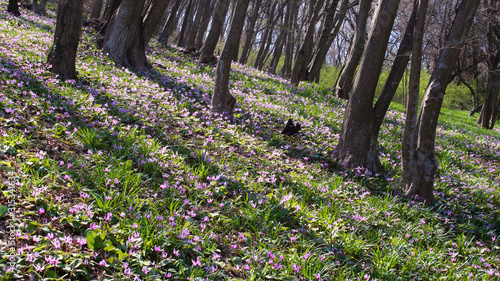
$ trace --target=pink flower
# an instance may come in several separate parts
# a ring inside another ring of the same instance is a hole
[[[191,260],[193,264],[193,266],[201,266],[201,264],[200,257],[198,256],[196,261],[192,260]]]

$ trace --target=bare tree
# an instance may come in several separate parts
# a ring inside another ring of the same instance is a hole
[[[151,0],[146,8],[145,15],[143,20],[144,34],[145,45],[147,45],[152,37],[156,31],[167,8],[171,0]]]
[[[178,16],[179,18],[178,12],[181,5],[183,1],[181,0],[176,0],[171,10],[170,11],[169,16],[161,33],[158,39],[158,41],[165,45],[166,45],[170,36],[171,35],[175,25],[177,24]]]
[[[205,0],[205,2],[203,12],[203,16],[201,20],[198,32],[196,39],[195,48],[196,50],[200,50],[203,45],[203,41],[210,21],[213,10],[215,6],[214,5],[215,1],[207,0]]]
[[[331,46],[340,29],[340,27],[343,23],[348,6],[348,0],[343,0],[338,11],[337,7],[339,0],[332,0],[325,10],[326,14],[323,21],[323,27],[319,39],[316,44],[314,54],[310,61],[305,79],[308,81],[319,81],[321,69],[325,61],[327,53]]]
[[[213,61],[213,57],[215,49],[219,40],[220,35],[222,34],[223,26],[224,21],[229,8],[230,0],[218,0],[215,8],[211,26],[207,39],[200,52],[200,56],[199,61],[201,63],[205,63]]]
[[[486,0],[484,2],[486,12],[487,30],[486,36],[487,38],[487,45],[485,57],[487,58],[486,63],[488,70],[487,76],[486,95],[478,122],[483,128],[489,129],[493,129],[498,116],[500,104],[499,93],[500,95],[500,24],[499,15],[500,9],[498,1]]]
[[[19,10],[18,3],[18,1],[16,0],[9,0],[8,7],[7,6],[7,11],[15,16],[19,17],[21,14]]]
[[[83,9],[83,0],[59,0],[58,5],[57,12],[56,27],[54,35],[54,42],[50,50],[47,63],[51,72],[58,75],[63,79],[77,79],[77,74],[75,64],[77,49],[82,29]]]
[[[245,17],[249,2],[249,0],[237,0],[237,4],[233,15],[227,41],[226,42],[218,63],[216,70],[214,90],[211,102],[211,112],[222,114],[225,113],[232,115],[236,100],[229,92],[229,79],[231,68],[232,59],[238,51],[238,47],[242,31],[244,25]]]
[[[372,171],[377,171],[380,165],[377,154],[369,153],[374,145],[372,142],[372,137],[374,133],[374,127],[375,115],[373,104],[376,88],[381,71],[388,42],[399,5],[399,0],[379,0],[379,1],[372,20],[368,39],[355,80],[352,93],[347,106],[338,144],[334,151],[333,156],[341,163],[348,168],[364,167]]]
[[[92,8],[90,16],[90,18],[94,18],[96,19],[100,18],[104,1],[105,0],[94,0],[93,5],[92,3]]]
[[[309,18],[306,31],[303,42],[300,48],[297,53],[291,76],[291,83],[298,85],[300,81],[304,81],[307,70],[308,63],[313,51],[314,43],[314,35],[316,23],[318,22],[320,15],[320,11],[322,10],[325,0],[316,0],[313,6],[313,1],[311,1],[310,10],[308,18]]]
[[[411,168],[414,164],[414,152],[416,148],[416,125],[418,110],[418,103],[420,91],[420,81],[422,65],[422,50],[424,30],[428,5],[428,0],[415,0],[415,4],[418,8],[417,9],[416,22],[414,30],[412,49],[412,59],[410,71],[410,79],[408,87],[408,98],[406,106],[406,111],[405,124],[402,143],[402,155],[401,159],[402,169],[401,173],[403,186],[410,184],[412,175]],[[405,186],[404,189],[407,190],[410,186]]]
[[[433,192],[434,176],[438,166],[435,150],[435,139],[438,119],[446,89],[451,80],[452,74],[463,45],[464,40],[471,25],[476,11],[480,1],[462,0],[459,6],[451,28],[443,47],[440,52],[438,60],[430,78],[417,120],[417,139],[416,148],[414,152],[414,164],[411,168],[411,182],[407,191],[407,195],[418,195],[425,200],[426,204],[430,205],[434,203],[435,199]]]
[[[162,0],[154,0],[150,2],[148,6],[145,6],[145,0],[123,0],[119,7],[111,18],[104,38],[103,51],[113,58],[118,65],[138,69],[148,69],[150,67],[145,54],[147,32],[151,34],[158,24],[161,18],[155,12],[165,7]],[[146,12],[142,12],[144,7]]]
[[[35,6],[34,11],[36,13],[40,15],[45,16],[46,14],[46,9],[47,1],[49,0],[41,0],[40,3]]]
[[[259,12],[262,1],[263,0],[257,0],[253,2],[252,11],[249,17],[248,16],[248,21],[247,26],[245,32],[245,41],[241,56],[239,62],[243,64],[245,64],[247,61],[249,53],[253,40],[254,35],[254,31],[258,16],[259,16]]]
[[[356,70],[359,64],[360,59],[364,49],[365,38],[367,22],[371,5],[371,0],[360,0],[358,12],[356,20],[356,29],[354,34],[354,38],[351,44],[350,52],[346,63],[340,74],[335,87],[336,96],[342,99],[348,99],[350,90],[354,76]]]

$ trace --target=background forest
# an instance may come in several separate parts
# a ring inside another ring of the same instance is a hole
[[[500,31],[497,1],[301,0],[186,0],[34,1],[27,3],[12,0],[0,3],[0,280],[438,280],[497,280],[500,276],[500,193],[500,133],[493,129],[498,118],[500,83]]]

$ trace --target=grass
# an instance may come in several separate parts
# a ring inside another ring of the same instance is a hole
[[[424,207],[418,198],[404,198],[399,186],[399,161],[403,114],[396,103],[388,113],[380,137],[380,151],[385,173],[372,175],[361,169],[350,171],[339,170],[329,156],[338,139],[345,103],[331,96],[326,88],[310,84],[293,87],[287,81],[243,65],[233,64],[231,91],[239,101],[233,118],[212,115],[208,108],[213,87],[213,68],[199,66],[174,47],[163,48],[153,43],[147,56],[157,71],[150,73],[138,73],[117,67],[96,48],[91,30],[85,30],[79,50],[77,64],[80,80],[62,82],[46,71],[44,64],[51,41],[54,19],[39,17],[26,10],[19,19],[5,13],[6,1],[0,1],[0,194],[0,280],[139,280],[426,280],[496,280],[500,274],[499,221],[500,196],[498,191],[500,153],[498,132],[479,130],[464,112],[445,109],[440,119],[437,141],[437,150],[440,166],[436,181],[437,205],[432,209]],[[278,134],[289,117],[302,123],[301,135],[289,137]]]

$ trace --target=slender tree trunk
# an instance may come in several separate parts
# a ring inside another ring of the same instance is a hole
[[[205,0],[205,3],[203,13],[203,17],[201,21],[199,29],[196,40],[195,47],[196,50],[200,50],[203,45],[203,43],[204,37],[208,27],[214,7],[211,0]]]
[[[143,21],[144,31],[144,35],[145,45],[147,45],[152,37],[156,31],[167,8],[169,4],[170,0],[152,0],[149,5],[145,13],[145,16]]]
[[[422,61],[422,53],[423,39],[426,16],[428,5],[428,0],[416,0],[414,5],[418,7],[417,18],[414,30],[414,37],[412,47],[412,59],[410,73],[410,77],[408,89],[408,99],[406,109],[405,125],[402,143],[402,153],[401,164],[402,162],[401,180],[405,190],[408,190],[411,182],[412,174],[412,168],[414,165],[414,154],[416,147],[416,126],[418,110],[418,105],[420,90],[420,81]]]
[[[486,129],[493,129],[498,112],[497,105],[499,101],[500,89],[500,24],[497,19],[498,19],[499,7],[498,2],[489,0],[491,1],[485,1],[486,11],[488,19],[487,39],[488,45],[486,49],[488,58],[487,62],[488,68],[487,88],[483,107],[480,116],[479,122],[481,126]]]
[[[285,42],[286,36],[285,26],[287,26],[287,21],[283,22],[283,17],[282,15],[281,26],[281,30],[277,40],[276,44],[270,64],[268,71],[269,73],[274,74],[276,73],[276,70],[283,50],[283,46]]]
[[[17,17],[19,17],[21,14],[19,10],[18,3],[18,1],[16,0],[9,0],[8,6],[6,11],[12,14]]]
[[[103,51],[113,58],[117,65],[138,69],[148,69],[150,67],[145,54],[145,44],[143,27],[142,22],[141,11],[144,6],[145,0],[123,0],[120,7],[110,20],[108,30],[104,39]]]
[[[114,13],[118,8],[120,5],[122,1],[123,0],[109,0],[109,4],[107,4],[106,8],[103,15],[103,21],[109,21]]]
[[[198,0],[198,5],[196,11],[196,15],[190,29],[189,30],[188,35],[186,41],[186,47],[190,48],[190,47],[194,48],[196,42],[196,38],[199,30],[200,28],[200,23],[203,16],[204,8],[204,0]]]
[[[311,9],[314,9],[309,21],[307,27],[306,33],[302,44],[297,54],[292,72],[291,79],[291,83],[297,85],[302,81],[304,81],[306,76],[307,68],[313,50],[315,26],[319,19],[320,13],[324,3],[324,0],[318,0],[314,6],[311,5]]]
[[[47,1],[49,0],[41,0],[40,2],[36,7],[34,11],[36,13],[39,15],[44,16],[46,15],[46,9]]]
[[[105,0],[94,0],[93,3],[90,18],[96,19],[100,18],[104,1]]]
[[[183,47],[185,47],[185,38],[187,34],[188,28],[192,19],[192,12],[191,12],[193,4],[193,0],[189,0],[187,7],[184,14],[184,17],[180,33],[179,35],[178,46]]]
[[[33,0],[32,3],[31,9],[33,12],[38,4],[38,0]]]
[[[295,26],[297,15],[296,0],[292,0],[289,5],[285,16],[288,20],[288,25],[286,25],[286,29],[287,35],[286,33],[285,54],[284,63],[280,71],[280,75],[283,77],[288,77],[291,75],[295,42]]]
[[[273,23],[275,10],[276,8],[277,2],[273,2],[275,3],[271,3],[271,5],[269,8],[269,12],[266,23],[266,27],[262,38],[261,41],[255,63],[254,62],[254,67],[261,69],[265,55],[268,43],[269,40],[272,36],[272,32],[274,28]]]
[[[245,42],[239,62],[242,64],[246,64],[253,40],[254,35],[254,31],[258,16],[259,16],[259,12],[262,0],[256,0],[253,5],[252,14],[249,16],[248,21],[247,27],[245,33]]]
[[[327,53],[339,31],[345,17],[347,9],[348,0],[343,0],[341,4],[340,9],[336,12],[339,0],[335,0],[330,3],[327,10],[326,9],[327,14],[325,18],[323,29],[317,44],[316,45],[314,55],[309,65],[308,70],[305,77],[307,81],[314,81],[318,80],[320,75],[321,69],[325,61]]]
[[[239,44],[242,31],[244,25],[246,12],[249,4],[249,0],[238,0],[232,20],[229,32],[228,37],[218,63],[216,72],[214,90],[211,103],[211,112],[222,114],[225,113],[232,115],[236,101],[236,100],[229,92],[229,79],[232,59],[238,50],[237,48]]]
[[[366,30],[368,17],[371,6],[371,0],[360,0],[359,9],[356,21],[356,29],[353,40],[351,44],[350,52],[346,63],[340,74],[335,88],[336,96],[342,99],[349,99],[349,94],[357,67],[358,67],[363,52],[366,35],[365,36]]]
[[[178,13],[179,8],[181,4],[182,0],[176,0],[170,12],[169,16],[165,25],[158,39],[158,41],[164,45],[166,45],[175,25],[177,24],[177,20],[179,16]]]
[[[199,61],[201,63],[205,63],[213,61],[213,57],[214,53],[216,47],[220,36],[222,32],[222,27],[227,13],[229,8],[230,0],[218,0],[215,9],[211,27],[205,43],[200,52],[200,56]]]
[[[353,92],[350,98],[347,106],[338,144],[334,151],[334,157],[347,168],[352,168],[363,167],[375,172],[379,169],[380,163],[378,159],[378,155],[368,154],[371,146],[374,146],[372,138],[374,133],[375,112],[373,106],[376,88],[384,60],[384,58],[392,28],[399,4],[399,0],[379,0],[377,7],[373,16],[367,44],[361,60],[360,66],[354,83]]]
[[[82,28],[83,12],[83,0],[59,0],[57,12],[56,27],[54,34],[54,42],[49,53],[47,62],[49,70],[63,79],[77,79],[77,74],[75,64],[77,50]]]
[[[435,174],[438,164],[435,152],[435,140],[437,123],[445,92],[448,85],[451,80],[452,73],[457,62],[465,38],[474,18],[474,16],[480,1],[462,0],[458,9],[450,31],[444,46],[441,50],[439,56],[436,66],[433,71],[421,106],[419,115],[417,119],[417,131],[418,133],[416,149],[414,153],[415,159],[412,174],[413,175],[410,186],[406,193],[409,195],[417,195],[424,199],[427,205],[432,205],[435,200],[433,193],[433,187]]]

